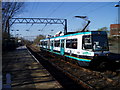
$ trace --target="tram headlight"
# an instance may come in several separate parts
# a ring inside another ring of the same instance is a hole
[[[98,54],[95,54],[95,56],[98,56]]]
[[[107,56],[109,56],[108,52],[106,55]]]

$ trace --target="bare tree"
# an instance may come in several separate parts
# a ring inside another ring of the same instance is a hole
[[[41,41],[40,40],[45,38],[45,36],[43,35],[39,35],[39,37],[38,35],[34,41],[35,44],[37,44]]]
[[[16,15],[17,13],[18,15],[18,11],[19,13],[22,8],[24,4],[23,2],[2,2],[2,28],[3,34],[4,32],[9,34],[10,33],[9,30],[10,32],[9,28],[13,25],[9,22],[9,18],[10,19]]]

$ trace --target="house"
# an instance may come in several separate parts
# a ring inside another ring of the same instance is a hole
[[[110,36],[120,36],[120,24],[111,24],[110,27]]]

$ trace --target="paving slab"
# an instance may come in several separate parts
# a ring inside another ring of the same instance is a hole
[[[9,85],[11,86],[12,90],[21,90],[22,87],[22,90],[27,90],[25,89],[34,90],[53,89],[62,89],[62,87],[52,76],[45,68],[32,57],[25,46],[23,46],[18,48],[14,51],[6,53],[8,54],[3,55],[3,60],[2,64],[3,62],[2,68],[3,66],[3,87],[5,88]],[[9,79],[10,77],[11,83],[7,84],[6,85],[6,81],[9,76]],[[6,76],[8,73],[8,77],[7,78]]]

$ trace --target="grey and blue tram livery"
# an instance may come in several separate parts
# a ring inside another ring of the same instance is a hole
[[[89,66],[92,61],[92,64],[95,60],[93,59],[96,57],[105,57],[110,53],[109,50],[108,44],[107,33],[104,31],[91,31],[89,32],[82,32],[70,34],[65,35],[61,36],[54,37],[50,38],[45,38],[47,39],[40,40],[40,49],[46,51],[50,52],[63,57],[75,60],[76,61],[82,66]]]

